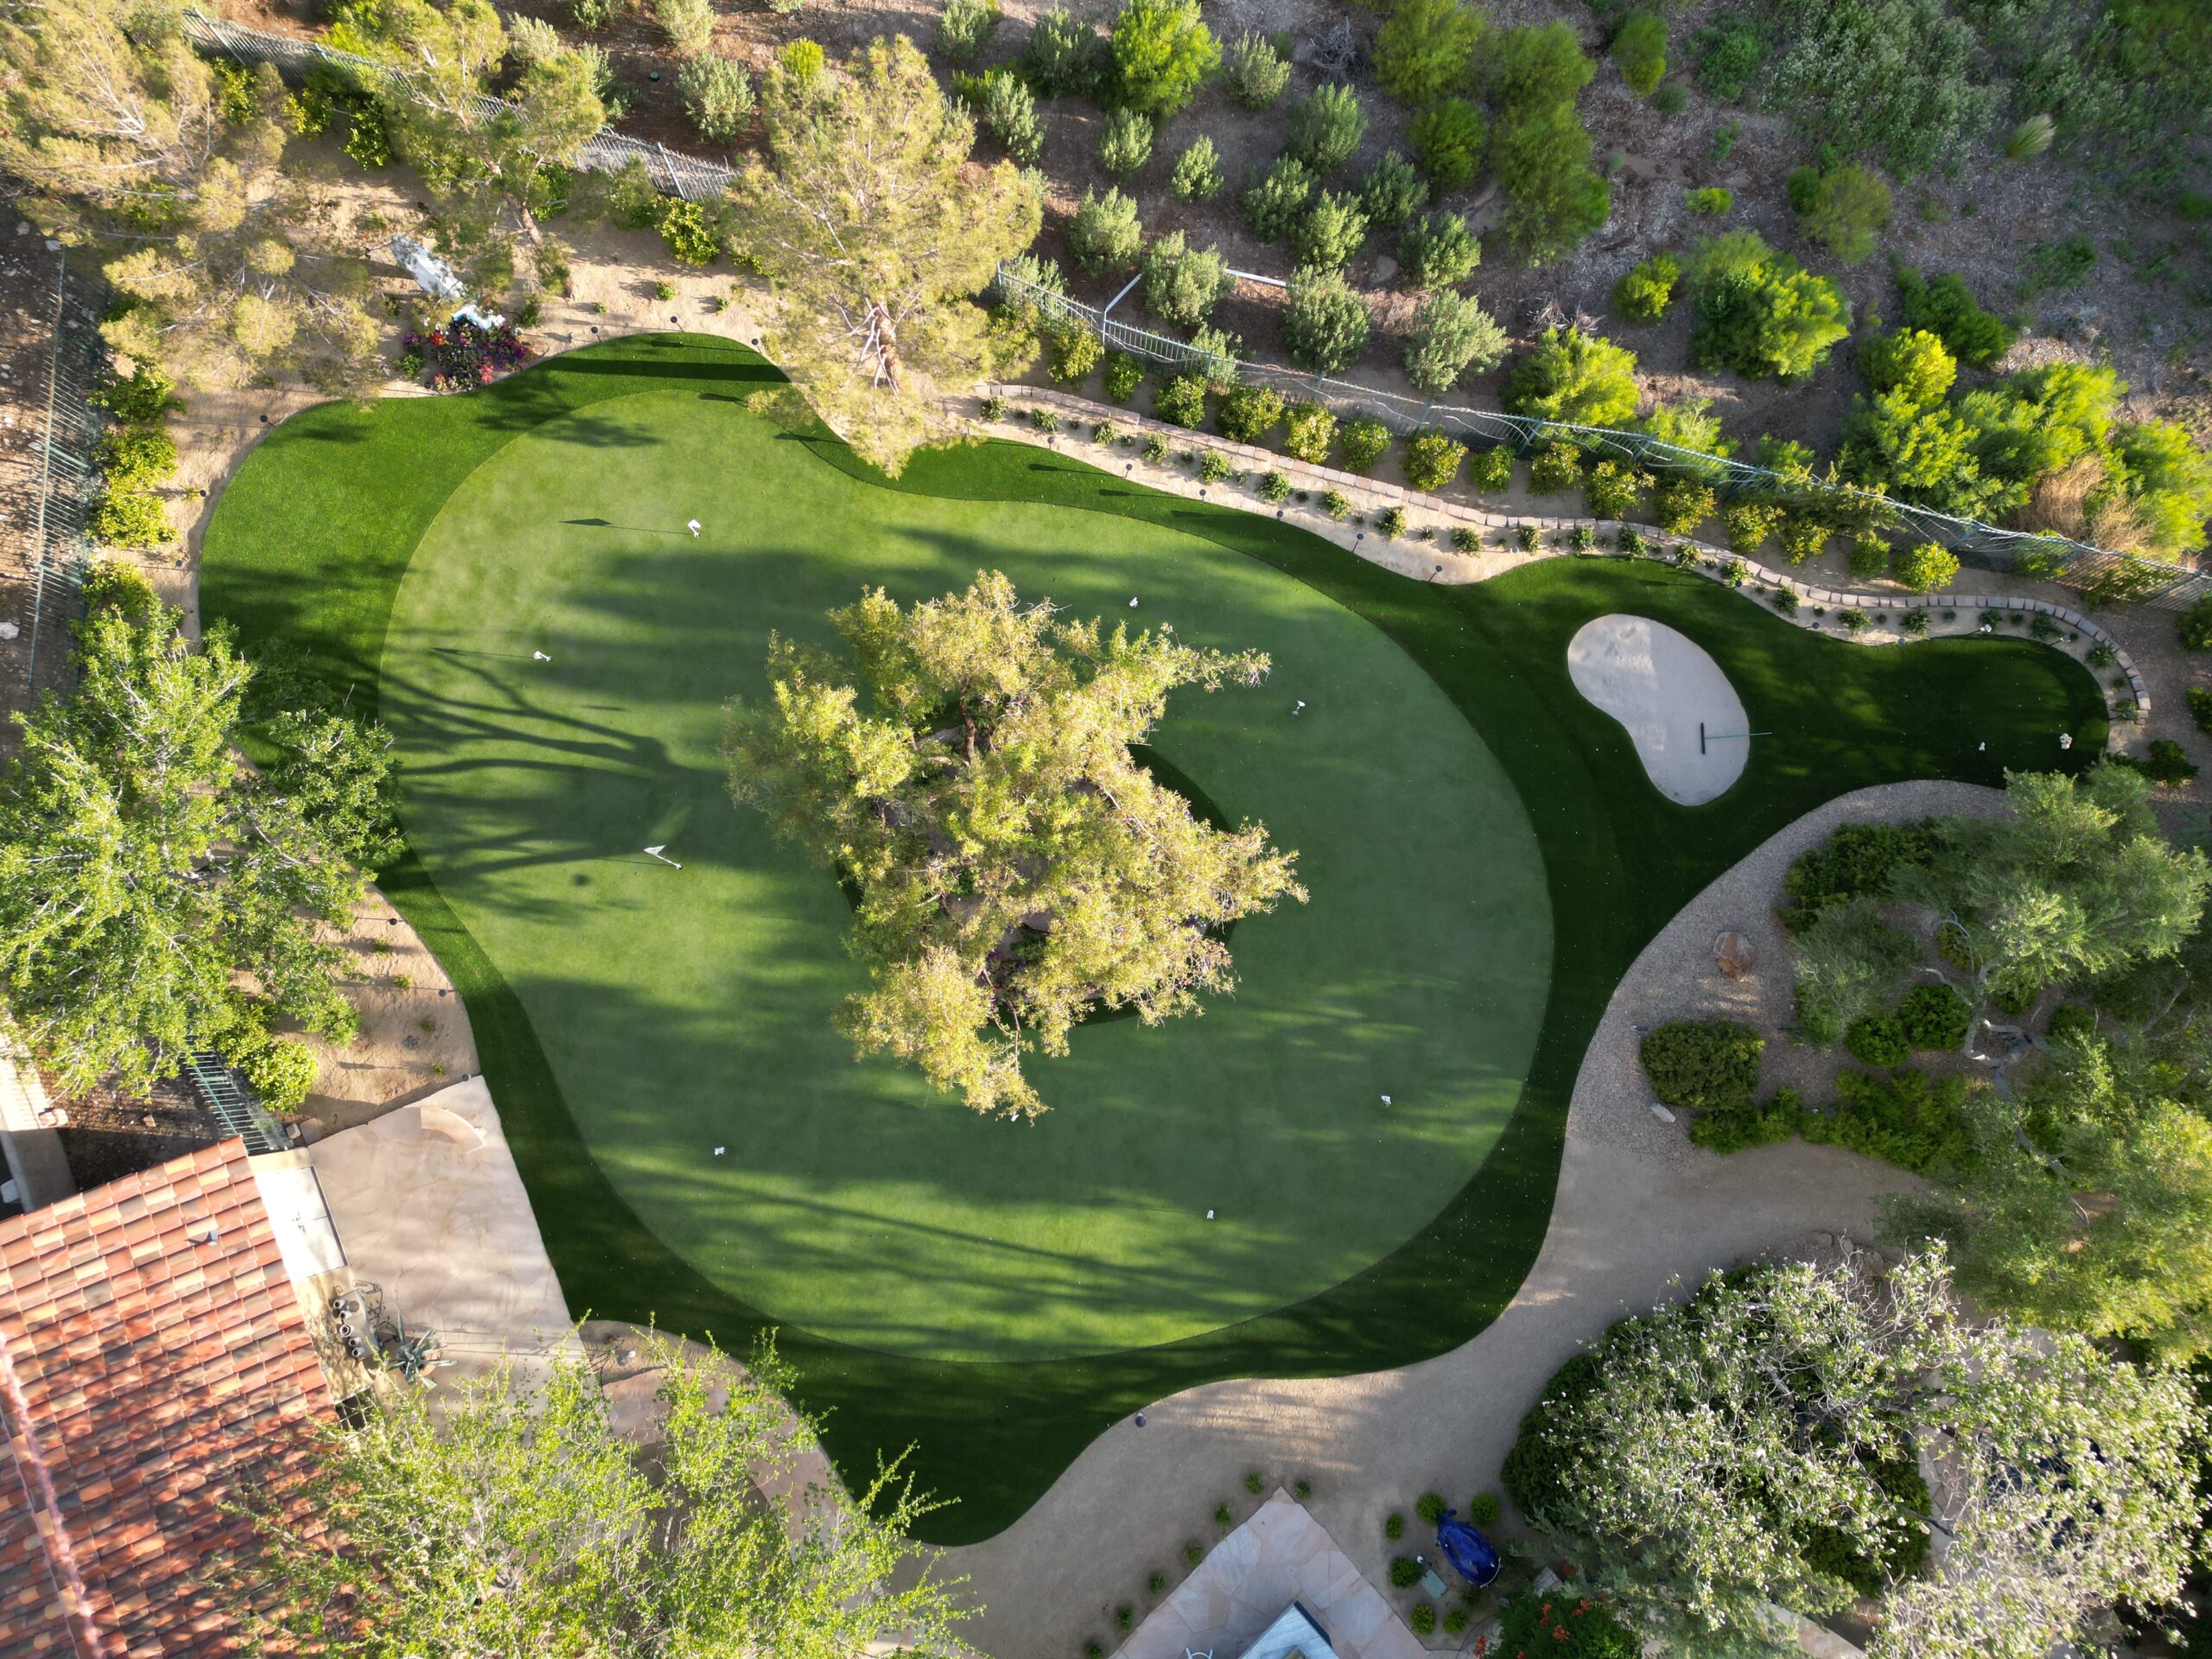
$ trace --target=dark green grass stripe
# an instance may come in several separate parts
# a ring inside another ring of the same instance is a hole
[[[1841,792],[1878,783],[1932,776],[2000,784],[2004,768],[2060,765],[2056,734],[2071,730],[2076,766],[2102,747],[2102,701],[2088,675],[2057,654],[2020,640],[1965,640],[1876,652],[1812,637],[1697,579],[1650,564],[1557,559],[1475,588],[1438,588],[1408,582],[1265,516],[1143,490],[1066,457],[1020,445],[979,444],[922,456],[895,482],[874,479],[839,447],[802,437],[823,459],[892,489],[969,499],[1041,499],[1166,523],[1268,562],[1365,617],[1406,648],[1474,725],[1519,788],[1543,847],[1555,932],[1551,991],[1529,1076],[1514,1120],[1481,1170],[1423,1232],[1351,1279],[1299,1305],[1172,1344],[1091,1359],[955,1365],[880,1355],[784,1329],[780,1340],[808,1406],[830,1413],[829,1449],[850,1469],[912,1442],[922,1483],[959,1502],[925,1529],[936,1542],[970,1541],[1010,1523],[1104,1425],[1161,1394],[1231,1375],[1325,1376],[1413,1362],[1465,1341],[1503,1310],[1534,1260],[1549,1216],[1568,1101],[1590,1033],[1635,951],[1700,887],[1783,824]],[[472,397],[356,412],[334,406],[289,422],[234,483],[210,530],[204,590],[207,612],[238,622],[247,643],[293,639],[334,679],[358,677],[379,652],[395,588],[424,525],[484,456],[543,419],[682,378],[727,384],[734,396],[774,372],[741,347],[664,338],[620,342],[550,363]],[[741,1346],[763,1321],[673,1256],[620,1201],[581,1141],[521,1004],[411,856],[384,884],[454,978],[572,1310],[643,1319]],[[1738,787],[1713,806],[1681,809],[1650,789],[1620,728],[1574,695],[1565,673],[1565,643],[1590,616],[1628,608],[1681,629],[1725,664],[1763,740]],[[304,553],[289,537],[294,503],[342,498],[360,504]]]

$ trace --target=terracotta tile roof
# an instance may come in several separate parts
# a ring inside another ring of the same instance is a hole
[[[280,1490],[302,1458],[300,1429],[333,1405],[240,1142],[233,1139],[0,1224],[0,1659],[158,1659],[233,1652],[232,1624],[211,1586],[206,1565],[248,1534],[220,1505],[232,1489]]]

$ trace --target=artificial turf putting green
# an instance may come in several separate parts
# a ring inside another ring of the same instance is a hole
[[[484,461],[421,538],[395,602],[378,684],[409,784],[404,828],[432,878],[529,1011],[584,1141],[631,1208],[702,1275],[771,1318],[855,1346],[957,1360],[1032,1358],[1138,1349],[1217,1328],[1325,1290],[1391,1250],[1439,1212],[1490,1153],[1518,1099],[1548,982],[1550,920],[1540,855],[1520,802],[1471,729],[1401,649],[1364,621],[1274,569],[1169,526],[1046,505],[946,500],[877,487],[734,403],[690,391],[649,391],[547,422]],[[1239,925],[1236,995],[1153,1029],[1128,1018],[1080,1027],[1066,1058],[1033,1058],[1027,1073],[1053,1109],[1030,1125],[980,1118],[887,1058],[857,1064],[833,1016],[865,979],[842,944],[851,912],[835,880],[730,803],[715,749],[727,696],[765,697],[770,633],[835,646],[826,613],[878,584],[904,602],[962,588],[984,568],[1078,617],[1172,629],[1194,645],[1265,649],[1274,666],[1264,687],[1179,694],[1152,744],[1235,822],[1260,820],[1298,859],[1313,899]],[[639,851],[664,842],[680,873]]]
[[[1965,639],[1873,651],[1805,633],[1707,582],[1646,562],[1554,559],[1474,588],[1438,588],[1406,582],[1265,516],[1142,491],[1071,458],[996,442],[919,456],[892,490],[941,502],[1050,502],[1198,537],[1285,574],[1375,626],[1411,658],[1479,734],[1522,798],[1538,838],[1554,925],[1550,990],[1519,1106],[1488,1158],[1426,1226],[1373,1265],[1301,1301],[1168,1344],[1069,1359],[961,1363],[835,1343],[786,1325],[780,1342],[807,1404],[830,1412],[829,1448],[851,1465],[911,1443],[922,1484],[958,1501],[924,1529],[939,1542],[978,1539],[1008,1523],[1114,1418],[1162,1393],[1225,1375],[1328,1375],[1410,1362],[1465,1341],[1502,1310],[1532,1261],[1548,1219],[1572,1080],[1599,1013],[1637,949],[1706,882],[1785,823],[1835,795],[1872,784],[1930,776],[2000,784],[2005,769],[2084,766],[2103,746],[2102,701],[2088,675],[2061,655],[2020,639]],[[249,652],[289,645],[370,709],[400,579],[432,523],[474,469],[516,436],[588,406],[652,390],[734,399],[775,377],[757,358],[721,341],[658,335],[563,356],[471,397],[310,410],[274,433],[229,486],[205,543],[202,608],[238,625]],[[743,1341],[768,1321],[675,1255],[632,1211],[578,1135],[562,1076],[506,975],[529,964],[493,959],[411,856],[384,880],[466,996],[485,1065],[571,1306]],[[1565,642],[1589,618],[1618,609],[1649,616],[1688,633],[1727,670],[1762,740],[1740,783],[1709,807],[1675,808],[1650,788],[1620,727],[1574,694],[1565,672]],[[873,477],[839,445],[821,437],[790,440],[856,479]],[[555,552],[518,531],[511,556],[519,564]],[[1238,930],[1237,950],[1281,924],[1281,913]],[[652,447],[623,437],[583,465]],[[676,522],[697,510],[670,499]]]

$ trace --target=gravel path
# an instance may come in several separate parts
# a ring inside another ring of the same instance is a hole
[[[1836,1234],[1868,1235],[1877,1198],[1910,1178],[1837,1149],[1789,1143],[1721,1158],[1699,1150],[1653,1116],[1635,1057],[1635,1027],[1685,1015],[1728,1014],[1772,1027],[1788,1018],[1789,972],[1770,906],[1789,861],[1841,823],[1994,810],[1998,791],[1948,782],[1919,782],[1858,791],[1790,824],[1704,890],[1644,949],[1613,995],[1578,1076],[1552,1221],[1538,1261],[1513,1302],[1494,1325],[1452,1353],[1401,1370],[1319,1381],[1237,1380],[1195,1389],[1147,1408],[1143,1429],[1125,1419],[1100,1436],[1020,1521],[988,1541],[945,1553],[944,1568],[967,1575],[985,1612],[964,1634],[997,1659],[1056,1659],[1094,1638],[1111,1647],[1112,1609],[1125,1602],[1146,1611],[1148,1573],[1180,1580],[1182,1541],[1214,1540],[1213,1510],[1226,1502],[1239,1520],[1256,1503],[1243,1485],[1249,1471],[1273,1484],[1309,1479],[1312,1510],[1363,1573],[1402,1610],[1413,1598],[1389,1588],[1383,1517],[1433,1489],[1459,1502],[1491,1488],[1522,1414],[1554,1369],[1623,1311],[1667,1295],[1670,1281],[1760,1255],[1815,1249]],[[1717,934],[1731,928],[1752,938],[1758,959],[1741,982],[1722,978],[1711,954]],[[1770,1053],[1768,1084],[1790,1080],[1796,1051]]]

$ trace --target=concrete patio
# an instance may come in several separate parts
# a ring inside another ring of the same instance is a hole
[[[329,1212],[356,1277],[381,1285],[387,1306],[412,1329],[432,1327],[454,1364],[435,1374],[442,1389],[490,1374],[505,1358],[519,1391],[530,1392],[547,1374],[555,1354],[582,1358],[569,1313],[487,1088],[477,1077],[316,1143],[310,1154]]]
[[[1326,1633],[1336,1659],[1422,1659],[1427,1650],[1375,1586],[1367,1581],[1327,1533],[1288,1492],[1279,1488],[1246,1522],[1230,1533],[1116,1652],[1116,1659],[1184,1659],[1186,1651],[1236,1659],[1294,1602],[1300,1603]]]

